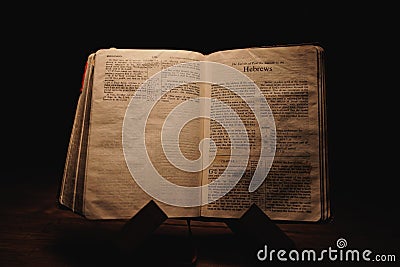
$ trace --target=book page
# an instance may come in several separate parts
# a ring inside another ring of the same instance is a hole
[[[84,213],[87,218],[94,219],[118,219],[131,218],[153,198],[137,183],[138,179],[147,179],[146,174],[150,175],[156,171],[167,181],[181,186],[192,187],[200,186],[201,178],[198,172],[188,172],[182,171],[173,166],[165,155],[161,140],[163,126],[168,116],[177,105],[200,95],[200,84],[185,84],[177,87],[167,92],[160,92],[161,85],[172,81],[164,79],[164,74],[156,76],[160,71],[177,64],[185,62],[202,60],[204,56],[196,52],[185,51],[118,49],[104,49],[97,52],[95,56],[95,62],[87,155],[84,207]],[[180,151],[188,158],[192,160],[198,158],[200,153],[198,146],[201,136],[201,120],[192,120],[183,126],[179,136]],[[166,204],[155,199],[157,203],[169,217],[192,217],[199,216],[199,207],[179,207]],[[199,105],[190,105],[187,113],[199,114]],[[198,69],[193,68],[186,72],[185,76],[195,76],[200,75]],[[162,184],[155,184],[157,191],[162,194],[164,189]],[[177,124],[179,119],[168,117],[170,125]],[[151,112],[145,118],[145,108],[152,106]],[[155,83],[143,89],[142,85],[149,81]],[[143,118],[146,122],[144,132],[141,130]],[[140,144],[142,138],[146,150],[144,153]],[[145,164],[146,159],[151,162],[151,167]],[[179,199],[186,196],[177,195],[172,196]],[[123,144],[123,137],[130,140]],[[137,105],[130,105],[134,101],[139,101]],[[160,78],[155,80],[150,78],[155,77]]]
[[[301,46],[273,47],[241,49],[217,52],[209,55],[206,60],[224,64],[244,74],[252,80],[261,92],[261,96],[250,96],[244,85],[234,81],[219,85],[212,85],[209,93],[211,97],[222,101],[235,110],[246,128],[249,147],[249,158],[244,172],[235,187],[222,197],[211,203],[202,207],[201,216],[239,218],[254,202],[273,220],[284,220],[315,221],[321,219],[321,161],[320,122],[320,106],[318,49],[312,45]],[[203,184],[211,183],[219,178],[227,168],[231,157],[231,140],[228,133],[220,123],[214,120],[210,120],[207,135],[214,141],[217,147],[217,156],[212,164],[203,176]],[[264,154],[262,150],[264,132],[255,114],[259,112],[261,98],[265,98],[272,113],[275,125],[275,153]],[[259,184],[254,192],[250,192],[253,175],[257,171],[270,168],[263,182]],[[214,104],[211,109],[211,113],[224,113],[226,109]],[[237,89],[235,93],[228,87]],[[238,124],[233,119],[231,124]]]

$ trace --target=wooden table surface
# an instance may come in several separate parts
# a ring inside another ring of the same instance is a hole
[[[250,246],[237,237],[224,222],[191,221],[192,237],[188,240],[188,228],[185,220],[167,219],[133,255],[120,252],[114,244],[114,238],[125,222],[121,221],[89,221],[67,210],[60,209],[56,202],[58,182],[32,182],[11,183],[3,184],[0,193],[1,200],[0,235],[0,266],[154,266],[248,266],[258,263],[262,266],[272,266],[271,262],[261,262],[256,259],[257,250],[245,250]],[[397,264],[400,260],[399,249],[400,239],[396,219],[378,218],[362,210],[346,210],[346,203],[337,203],[335,207],[336,211],[331,222],[322,224],[306,223],[276,223],[293,240],[298,250],[305,249],[323,250],[329,247],[336,248],[336,241],[340,238],[346,239],[348,248],[361,250],[370,249],[374,254],[396,255]],[[343,262],[323,261],[325,265],[340,266]],[[378,266],[386,266],[383,262],[369,262]],[[385,262],[391,266],[395,266],[394,262]],[[296,266],[300,266],[300,262],[292,262]],[[195,262],[191,261],[195,255]]]

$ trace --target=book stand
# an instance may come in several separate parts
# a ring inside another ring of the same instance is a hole
[[[253,204],[239,219],[203,218],[182,218],[187,220],[188,224],[188,236],[189,246],[192,246],[192,253],[191,258],[192,264],[196,259],[196,249],[193,245],[190,223],[191,220],[210,221],[215,221],[224,222],[238,238],[243,239],[243,251],[247,251],[251,253],[251,257],[255,258],[256,253],[266,245],[271,248],[276,249],[291,249],[295,248],[295,244],[257,205]],[[168,217],[154,201],[150,201],[146,206],[142,208],[139,212],[124,224],[117,238],[117,243],[119,248],[128,253],[132,252],[148,238]]]

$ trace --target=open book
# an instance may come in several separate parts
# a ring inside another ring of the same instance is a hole
[[[330,217],[327,153],[324,51],[319,45],[301,44],[297,45],[246,48],[221,51],[205,55],[195,51],[150,49],[101,49],[88,57],[68,149],[59,197],[60,204],[89,219],[130,219],[150,201],[154,200],[169,218],[195,217],[238,218],[254,203],[273,220],[308,221],[322,221]]]

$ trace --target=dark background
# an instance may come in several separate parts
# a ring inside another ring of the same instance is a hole
[[[370,232],[379,231],[380,226],[390,230],[394,234],[387,237],[388,241],[399,233],[396,224],[398,212],[398,185],[399,175],[396,168],[398,164],[398,107],[397,102],[398,53],[394,39],[398,31],[395,26],[394,7],[383,5],[339,5],[336,1],[330,4],[274,3],[265,2],[261,5],[248,1],[230,3],[226,6],[215,7],[201,2],[184,4],[181,10],[168,11],[176,7],[168,2],[141,4],[101,6],[100,1],[91,7],[75,6],[26,6],[3,10],[2,27],[1,85],[2,133],[1,145],[2,157],[1,183],[3,187],[20,183],[45,184],[58,182],[61,178],[85,63],[88,55],[102,48],[144,48],[183,49],[209,53],[220,50],[258,46],[304,43],[318,43],[326,50],[329,162],[332,190],[333,211],[336,218],[345,217],[355,225],[366,227]]]

